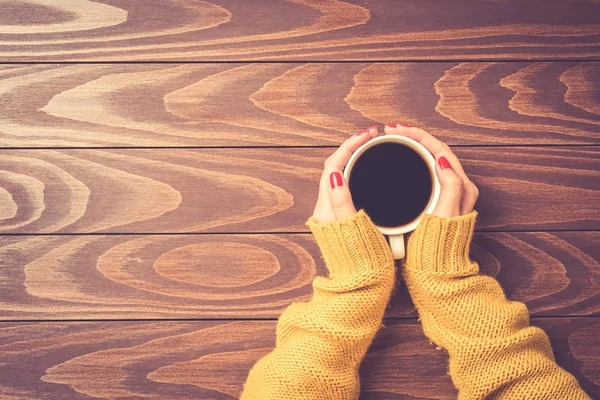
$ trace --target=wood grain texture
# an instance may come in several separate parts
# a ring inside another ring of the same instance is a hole
[[[0,324],[0,369],[1,373],[0,394],[5,398],[51,399],[81,399],[91,397],[109,399],[135,398],[204,399],[225,399],[238,398],[250,367],[274,346],[275,321],[245,321],[229,322],[121,322]],[[361,399],[455,399],[456,392],[446,371],[447,357],[444,351],[438,351],[423,335],[421,326],[414,322],[394,322],[380,330],[361,367],[362,391]],[[576,376],[584,389],[594,398],[600,397],[600,342],[600,318],[570,318],[534,320],[534,324],[546,330],[550,336],[558,364]]]
[[[600,146],[600,2],[596,0],[409,0],[398,2],[391,0],[264,0],[259,3],[240,0],[0,0],[0,111],[0,321],[0,370],[0,399],[146,399],[237,399],[250,367],[274,346],[275,320],[290,303],[310,299],[313,278],[326,272],[317,246],[304,224],[314,206],[323,162],[332,148],[368,125],[401,122],[423,128],[454,147],[455,152],[481,193],[476,208],[480,213],[470,254],[486,274],[497,277],[509,298],[527,303],[536,323],[550,333],[558,363],[574,373],[591,396],[600,399]],[[452,399],[457,395],[446,372],[446,355],[425,339],[405,287],[400,281],[386,315],[386,328],[380,331],[361,369],[363,399]]]
[[[186,235],[48,236],[0,237],[0,320],[29,320],[183,318],[278,318],[284,308],[293,302],[309,300],[312,293],[311,283],[315,275],[327,275],[318,247],[311,235]],[[483,273],[497,278],[511,300],[525,302],[533,316],[561,316],[600,315],[600,232],[496,232],[475,234],[471,247],[471,258],[478,262]],[[403,282],[399,283],[386,314],[387,318],[415,318],[416,314]]]
[[[276,146],[336,145],[352,134],[372,125],[402,122],[425,129],[451,145],[492,144],[600,144],[600,62],[474,63],[445,63],[328,63],[306,64],[198,64],[8,65],[0,67],[0,147],[19,147]]]
[[[600,6],[597,1],[528,0],[524,1],[462,0],[450,2],[439,0],[427,1],[409,0],[399,3],[392,0],[376,1],[353,1],[263,0],[258,8],[242,0],[181,1],[175,0],[126,0],[80,1],[4,0],[0,9],[0,61],[108,61],[190,60],[203,61],[237,60],[320,60],[441,59],[539,59],[598,58],[600,38]]]
[[[0,225],[1,233],[65,233],[114,232],[127,233],[236,232],[308,232],[305,222],[312,213],[323,163],[332,149],[279,148],[275,149],[201,149],[53,150],[11,150],[0,153],[0,198],[3,203]],[[600,226],[600,204],[597,200],[600,189],[600,147],[579,146],[564,148],[538,147],[509,148],[497,147],[454,149],[467,173],[480,189],[478,230],[597,230]]]

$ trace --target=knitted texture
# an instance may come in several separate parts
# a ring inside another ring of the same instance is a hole
[[[313,282],[313,295],[310,302],[294,303],[285,310],[277,322],[276,348],[256,363],[249,373],[241,399],[283,400],[288,399],[356,399],[360,391],[358,368],[381,323],[395,280],[394,260],[385,239],[373,224],[368,216],[361,210],[353,217],[344,220],[327,223],[316,223],[312,218],[307,222],[320,248],[329,272],[329,277],[317,276]]]
[[[447,219],[425,213],[416,230],[409,236],[402,274],[418,311],[426,336],[449,352],[450,359],[449,372],[459,392],[459,399],[567,399],[571,400],[590,399],[580,387],[576,379],[556,364],[547,335],[540,328],[529,326],[528,310],[524,304],[507,300],[497,281],[490,277],[479,275],[479,266],[469,258],[469,251],[478,212],[474,211],[467,215]],[[378,330],[394,284],[395,272],[392,256],[385,240],[364,212],[360,211],[356,216],[342,221],[317,225],[312,218],[307,222],[320,248],[329,271],[329,277],[317,277],[313,282],[314,293],[310,302],[291,304],[278,320],[276,348],[256,364],[250,372],[241,399],[356,399],[360,391],[358,368],[375,334]]]
[[[480,266],[469,258],[469,249],[478,212],[474,210],[469,214],[452,218],[445,218],[425,214],[407,243],[407,257],[402,269],[402,274],[420,317],[426,337],[449,352],[449,372],[455,385],[459,391],[459,399],[589,399],[574,377],[556,365],[547,335],[541,329],[529,325],[529,314],[525,304],[507,300],[497,281],[490,277],[478,274]]]

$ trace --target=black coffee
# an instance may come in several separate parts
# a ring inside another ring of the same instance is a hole
[[[383,227],[397,227],[409,224],[420,216],[426,209],[429,204],[433,189],[433,178],[426,162],[418,153],[403,144],[390,142],[383,142],[368,149],[358,157],[352,169],[349,179],[349,186],[354,204],[357,210],[363,208],[376,225]]]

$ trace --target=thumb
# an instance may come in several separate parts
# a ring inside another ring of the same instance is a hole
[[[463,180],[453,169],[445,157],[440,157],[436,163],[436,170],[441,186],[441,190],[439,200],[432,214],[437,216],[449,218],[453,217],[460,216],[460,207],[463,190]]]
[[[339,172],[334,172],[330,174],[330,198],[331,204],[336,220],[342,220],[354,216],[357,212],[352,201],[351,195],[346,181]]]

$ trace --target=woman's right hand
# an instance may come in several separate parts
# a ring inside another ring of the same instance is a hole
[[[440,182],[441,188],[440,197],[437,205],[431,215],[449,218],[468,214],[473,211],[476,202],[479,196],[479,191],[475,184],[468,178],[462,167],[460,162],[449,146],[422,129],[410,127],[400,124],[394,126],[386,125],[384,130],[386,134],[394,134],[408,137],[417,141],[425,147],[434,157],[436,161],[436,173]]]

